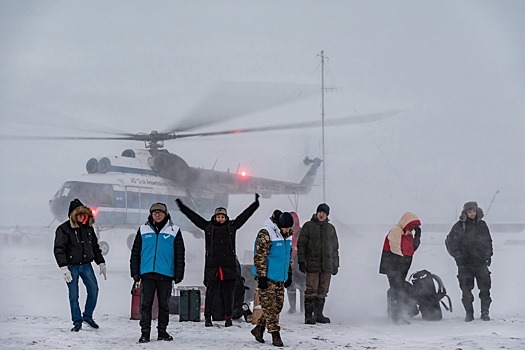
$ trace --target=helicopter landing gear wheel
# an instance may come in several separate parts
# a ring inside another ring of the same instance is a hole
[[[109,251],[109,244],[105,241],[100,241],[99,244],[103,256],[107,255]]]
[[[130,250],[132,249],[135,237],[135,235],[134,234],[130,234],[127,239],[127,245]]]

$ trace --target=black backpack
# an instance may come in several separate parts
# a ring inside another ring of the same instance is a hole
[[[450,297],[447,295],[446,290],[440,277],[426,270],[422,270],[411,274],[410,279],[412,284],[412,288],[410,288],[410,297],[416,301],[419,307],[423,320],[442,320],[442,313],[440,303],[448,311],[452,312],[452,306]],[[448,307],[442,300],[445,296],[448,300]],[[437,284],[437,290],[436,287],[435,281]]]

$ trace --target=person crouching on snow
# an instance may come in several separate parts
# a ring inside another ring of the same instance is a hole
[[[411,323],[403,318],[403,302],[407,296],[404,288],[405,280],[411,265],[414,253],[418,248],[420,244],[421,230],[421,222],[415,214],[410,212],[405,212],[398,223],[390,230],[385,238],[382,253],[379,273],[387,275],[391,291],[389,299],[389,303],[391,311],[389,315],[392,321],[397,324],[409,324]],[[415,236],[411,233],[415,230]]]

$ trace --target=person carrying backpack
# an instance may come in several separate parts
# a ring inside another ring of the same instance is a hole
[[[460,288],[462,292],[462,302],[466,312],[465,322],[471,322],[474,318],[473,302],[474,298],[472,292],[474,285],[475,278],[480,291],[479,295],[481,302],[481,319],[485,321],[490,321],[489,308],[492,300],[490,296],[491,281],[490,272],[488,268],[491,263],[491,258],[493,254],[493,248],[491,236],[486,222],[482,220],[484,215],[482,209],[478,207],[477,203],[472,201],[464,204],[463,210],[458,220],[446,237],[445,244],[448,252],[455,260],[458,270],[458,279]]]
[[[414,213],[405,212],[398,223],[388,233],[384,241],[380,265],[379,273],[387,275],[391,291],[390,299],[391,305],[391,312],[389,316],[394,323],[399,324],[410,324],[410,322],[404,319],[402,314],[403,310],[402,306],[406,296],[405,287],[405,280],[411,265],[414,253],[418,248],[420,244],[421,230],[421,223],[418,217]],[[415,231],[414,236],[411,231]]]

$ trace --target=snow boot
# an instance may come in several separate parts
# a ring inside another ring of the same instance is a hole
[[[150,341],[150,334],[148,333],[142,333],[141,336],[138,341],[140,343],[146,343]]]
[[[483,298],[481,301],[481,319],[484,321],[488,321],[490,320],[489,313],[489,309],[491,302],[491,301],[490,297],[483,297]]]
[[[225,327],[231,327],[232,325],[232,317],[230,314],[229,316],[225,316]]]
[[[481,320],[486,321],[490,321],[490,318],[488,310],[484,310],[486,311],[482,311],[481,316]]]
[[[209,316],[205,316],[205,327],[212,327],[213,325],[211,319],[211,315]]]
[[[278,331],[274,331],[276,332],[271,332],[272,338],[272,345],[280,347],[283,347],[284,345],[280,336],[280,332]]]
[[[165,331],[159,331],[158,335],[157,340],[170,341],[174,340],[172,339],[174,338]]]
[[[324,316],[323,313],[325,302],[325,298],[322,298],[318,297],[314,300],[316,300],[315,309],[315,318],[316,322],[321,323],[329,323],[331,322],[330,318]]]
[[[73,332],[79,332],[81,330],[82,326],[82,324],[80,323],[78,324],[74,324],[73,328],[70,330]]]
[[[474,312],[473,305],[472,301],[468,301],[462,300],[463,305],[466,312],[465,322],[470,322],[474,320]]]
[[[261,326],[257,325],[251,330],[251,333],[259,343],[264,343],[263,334],[265,329]]]
[[[99,325],[92,319],[89,320],[87,319],[82,320],[89,325],[91,327],[95,329],[99,329]]]
[[[314,317],[315,301],[315,297],[313,298],[305,298],[304,306],[305,310],[305,324],[316,324],[316,318]]]
[[[473,313],[468,313],[467,311],[465,318],[464,322],[465,321],[466,322],[470,322],[474,320],[474,316]]]

